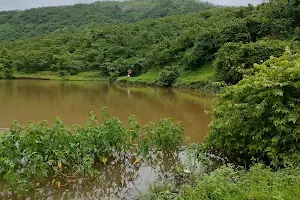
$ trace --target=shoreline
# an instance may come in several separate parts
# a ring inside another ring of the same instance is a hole
[[[183,74],[175,80],[173,84],[169,86],[162,86],[157,82],[158,72],[151,71],[134,77],[128,77],[122,76],[118,77],[114,83],[118,85],[138,86],[161,87],[170,88],[174,88],[182,90],[193,90],[194,92],[206,94],[217,94],[221,92],[223,87],[221,83],[214,81],[214,72],[205,73],[201,73],[204,71],[200,71],[193,73],[190,72]],[[50,80],[63,81],[109,81],[109,77],[100,76],[100,73],[97,71],[91,71],[81,72],[75,75],[70,75],[60,76],[58,72],[44,71],[34,73],[17,73],[13,74],[13,80],[45,80],[52,81]]]

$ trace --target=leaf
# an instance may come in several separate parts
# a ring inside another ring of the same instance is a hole
[[[133,162],[133,166],[134,165],[141,162],[141,159],[137,158],[139,159],[137,159]]]
[[[58,168],[61,169],[62,169],[62,162],[58,162]]]
[[[106,157],[102,157],[101,161],[106,165],[106,164],[108,160]]]

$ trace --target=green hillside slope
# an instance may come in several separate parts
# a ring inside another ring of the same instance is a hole
[[[132,23],[112,24],[87,26],[83,29],[78,29],[71,34],[67,33],[58,33],[32,38],[2,43],[0,47],[0,70],[4,78],[12,77],[14,72],[30,73],[43,71],[51,71],[63,77],[87,71],[98,71],[101,76],[109,78],[113,81],[120,77],[127,76],[127,69],[133,69],[133,77],[142,76],[128,81],[165,86],[175,85],[186,87],[190,85],[202,87],[205,82],[224,81],[228,84],[235,84],[244,77],[241,68],[248,69],[252,67],[254,63],[260,63],[266,60],[271,56],[280,56],[288,46],[294,52],[299,52],[300,46],[300,23],[299,16],[300,10],[299,3],[291,1],[287,2],[279,0],[275,0],[255,7],[251,6],[245,7],[220,7],[201,12],[163,17],[156,19],[147,19]]]
[[[80,27],[85,26],[88,24],[94,25],[111,24],[115,24],[123,22],[135,22],[141,19],[162,17],[170,15],[181,14],[192,12],[197,12],[209,9],[213,7],[211,4],[201,2],[194,0],[133,0],[135,1],[113,2],[98,2],[91,4],[79,4],[72,6],[50,7],[26,10],[27,11],[12,11],[0,12],[0,41],[9,41],[24,38],[39,36],[44,34],[73,31]]]

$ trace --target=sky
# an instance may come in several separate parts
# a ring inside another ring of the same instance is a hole
[[[7,10],[22,10],[32,8],[49,6],[66,5],[70,5],[78,3],[90,3],[98,1],[96,0],[0,0],[0,11]],[[240,5],[244,5],[253,4],[255,5],[261,2],[263,0],[207,0],[210,2],[215,4],[224,5],[228,5],[232,6],[236,5],[236,6]]]

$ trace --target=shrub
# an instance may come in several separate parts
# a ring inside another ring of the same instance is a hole
[[[8,68],[5,69],[3,75],[4,73],[4,78],[7,79],[13,79],[13,70],[11,69],[6,69]]]
[[[77,75],[78,72],[76,72],[78,71],[73,69],[69,71],[69,74],[73,76],[76,75]]]
[[[183,126],[178,124],[174,123],[172,119],[161,119],[156,123],[148,123],[144,128],[142,133],[140,133],[140,138],[142,138],[142,141],[140,142],[141,148],[142,146],[141,150],[144,155],[148,153],[150,149],[155,148],[159,148],[165,150],[174,151],[178,150],[178,146],[180,146],[183,141],[184,131]]]
[[[221,45],[219,37],[220,33],[217,31],[209,31],[199,36],[199,37],[192,48],[188,49],[184,54],[182,59],[182,63],[185,67],[187,69],[196,69],[211,61],[215,58],[215,53],[217,52]]]
[[[300,155],[300,106],[299,102],[300,92],[300,56],[297,54],[292,55],[288,50],[281,58],[272,58],[261,65],[255,65],[256,73],[251,76],[247,76],[241,81],[237,85],[226,88],[224,93],[220,95],[219,99],[212,113],[214,119],[210,126],[211,132],[205,140],[205,143],[209,151],[220,154],[227,157],[233,161],[242,161],[248,164],[254,159],[276,167],[284,165],[294,165],[299,161]]]
[[[3,66],[3,69],[0,65],[0,80],[1,78],[6,79],[13,79],[14,78],[13,75],[13,70],[12,69],[4,68]]]
[[[65,71],[59,71],[59,76],[61,76],[62,77],[67,75],[67,72]]]
[[[175,81],[178,78],[179,74],[179,73],[175,66],[171,67],[165,67],[159,74],[159,76],[158,81],[159,85],[164,86],[171,86]]]
[[[149,152],[153,148],[166,150],[169,152],[179,150],[181,144],[183,140],[183,126],[174,122],[169,119],[162,119],[157,123],[150,123],[141,128],[135,117],[131,117],[129,121],[131,126],[129,129],[124,128],[122,122],[117,118],[110,117],[107,112],[103,109],[102,118],[102,123],[98,123],[96,114],[91,113],[90,118],[85,125],[74,125],[71,127],[64,126],[62,121],[56,118],[52,127],[47,126],[45,121],[37,123],[31,122],[24,126],[14,122],[9,132],[0,134],[0,178],[2,184],[0,188],[0,200],[3,194],[2,191],[2,186],[6,191],[22,195],[30,191],[39,187],[34,183],[41,183],[46,181],[46,179],[51,177],[56,184],[70,181],[69,179],[77,179],[83,176],[91,178],[99,173],[95,166],[103,161],[104,165],[109,159],[122,162],[126,158],[133,156],[148,156]]]
[[[192,184],[188,183],[178,186],[173,182],[160,185],[155,185],[151,187],[147,194],[146,194],[135,199],[144,200],[160,199],[169,200],[228,200],[267,200],[265,199],[272,200],[279,199],[292,200],[299,199],[300,195],[300,174],[299,176],[300,169],[282,169],[275,172],[271,169],[258,164],[254,166],[248,171],[241,169],[237,169],[231,166],[224,166],[217,169],[210,173],[201,174]]]
[[[217,79],[220,81],[224,81],[228,84],[235,84],[239,82],[243,78],[243,74],[239,68],[248,69],[252,67],[255,62],[260,64],[264,61],[269,59],[271,55],[277,57],[282,55],[287,44],[287,43],[277,40],[264,40],[259,42],[245,44],[241,43],[228,43],[223,46],[219,51],[215,60],[214,65],[216,69]]]
[[[299,176],[299,169],[294,170],[292,169],[285,169],[274,172],[272,170],[261,165],[256,165],[248,171],[236,169],[232,167],[222,167],[214,171],[199,178],[194,188],[188,186],[184,188],[183,196],[187,199],[202,199],[217,200],[221,199],[226,200],[236,199],[237,200],[245,200],[254,199],[258,200],[273,199],[289,199],[287,200],[299,199],[300,195]]]
[[[111,73],[110,71],[109,82],[111,83],[115,82],[117,79],[119,75],[119,72],[117,71],[112,71]]]

